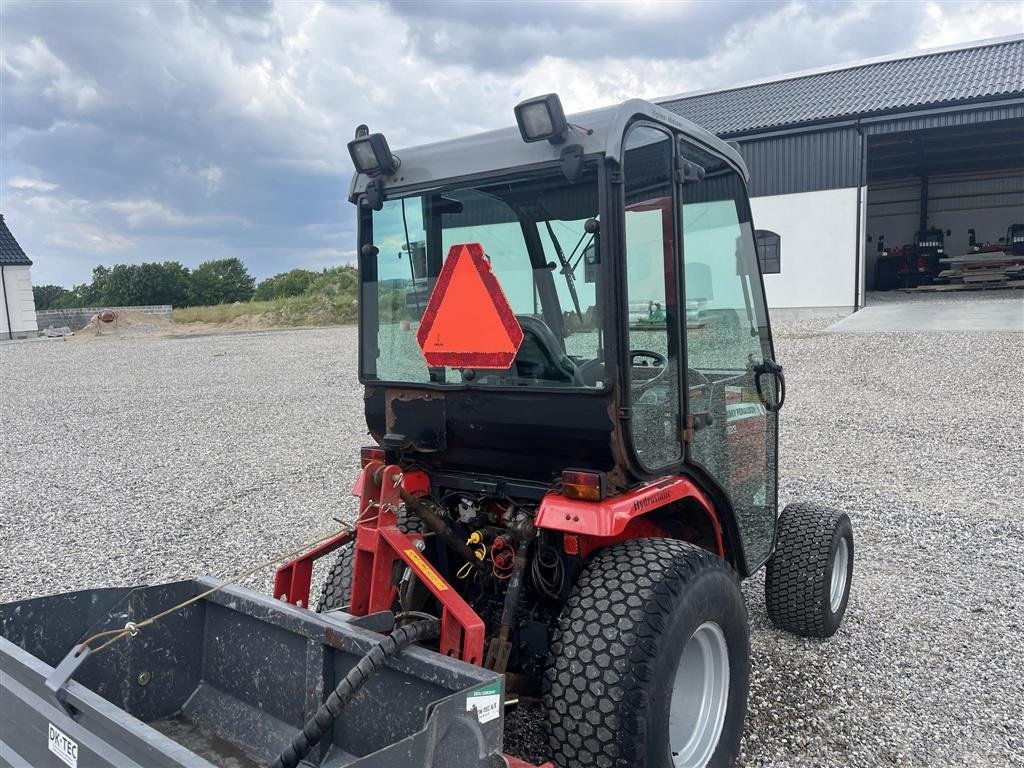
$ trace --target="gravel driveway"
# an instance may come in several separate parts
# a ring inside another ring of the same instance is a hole
[[[745,588],[753,624],[752,685],[742,760],[749,766],[1024,766],[1024,575],[1024,511],[1021,504],[1024,455],[1024,334],[984,332],[909,334],[824,334],[825,320],[776,323],[777,346],[790,387],[782,417],[781,484],[783,501],[806,497],[844,507],[853,519],[857,545],[854,589],[843,630],[827,643],[797,639],[769,627],[763,605],[763,576],[754,577]],[[227,575],[324,530],[330,518],[353,513],[349,494],[365,432],[355,371],[355,329],[345,328],[169,338],[34,341],[0,344],[0,552],[0,600],[93,586],[171,580],[204,573]],[[254,586],[268,588],[269,575]]]

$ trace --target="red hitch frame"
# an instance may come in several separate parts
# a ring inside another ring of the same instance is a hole
[[[442,609],[439,650],[444,655],[455,657],[476,665],[482,665],[485,629],[482,619],[422,554],[423,536],[407,534],[398,528],[397,515],[400,503],[400,489],[414,496],[423,495],[429,488],[429,478],[422,472],[403,473],[400,467],[371,461],[362,470],[352,491],[360,500],[355,534],[352,591],[348,612],[357,616],[393,609],[397,593],[394,575],[401,572],[395,566],[399,561],[409,568],[441,603]],[[344,532],[337,537],[279,568],[275,577],[274,596],[307,608],[313,561],[339,548],[351,538],[351,534]]]
[[[345,529],[336,536],[297,558],[280,566],[275,573],[273,592],[274,598],[286,601],[301,607],[309,607],[309,595],[314,561],[333,552],[352,539],[352,533]]]

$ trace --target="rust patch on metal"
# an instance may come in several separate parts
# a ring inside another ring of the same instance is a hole
[[[336,649],[344,651],[348,651],[348,648],[342,637],[337,631],[329,627],[325,629],[324,644]]]
[[[444,394],[418,389],[406,389],[394,388],[385,390],[385,424],[387,433],[400,435],[407,440],[407,444],[418,451],[429,452],[443,451],[446,447],[446,400]]]
[[[406,402],[411,402],[417,400],[429,402],[436,400],[444,400],[444,395],[417,389],[406,389],[390,388],[385,390],[385,414],[386,424],[389,431],[393,425],[395,416],[393,407],[395,401]]]
[[[618,390],[608,403],[607,410],[609,419],[613,426],[609,436],[609,446],[613,458],[614,466],[607,474],[607,479],[612,486],[618,490],[622,490],[628,486],[630,481],[625,472],[626,460],[627,453],[623,434],[624,430],[620,414],[620,402]]]

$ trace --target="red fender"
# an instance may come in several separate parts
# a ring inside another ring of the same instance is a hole
[[[702,490],[686,476],[670,476],[626,493],[596,502],[569,499],[554,491],[547,493],[541,502],[535,521],[536,527],[601,540],[595,544],[602,546],[628,538],[650,535],[653,527],[644,516],[669,504],[685,499],[693,499],[704,509],[714,529],[717,550],[720,557],[725,555],[722,530],[713,506]]]

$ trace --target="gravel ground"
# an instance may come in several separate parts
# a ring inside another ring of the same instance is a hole
[[[757,575],[745,587],[752,623],[752,684],[742,760],[747,766],[1024,766],[1024,673],[1022,669],[1024,528],[1021,516],[1024,397],[1024,335],[1011,333],[824,334],[825,320],[776,322],[777,349],[787,374],[789,400],[783,412],[780,457],[782,500],[817,499],[847,509],[853,520],[857,544],[854,589],[843,629],[827,643],[797,639],[769,627],[763,605],[763,576]],[[355,329],[348,328],[148,339],[49,340],[0,344],[0,552],[0,601],[90,586],[162,581],[207,573],[226,575],[325,530],[330,518],[352,513],[351,488],[365,431],[355,370]],[[913,297],[913,301],[984,300],[988,297]],[[253,584],[267,589],[269,576]]]

